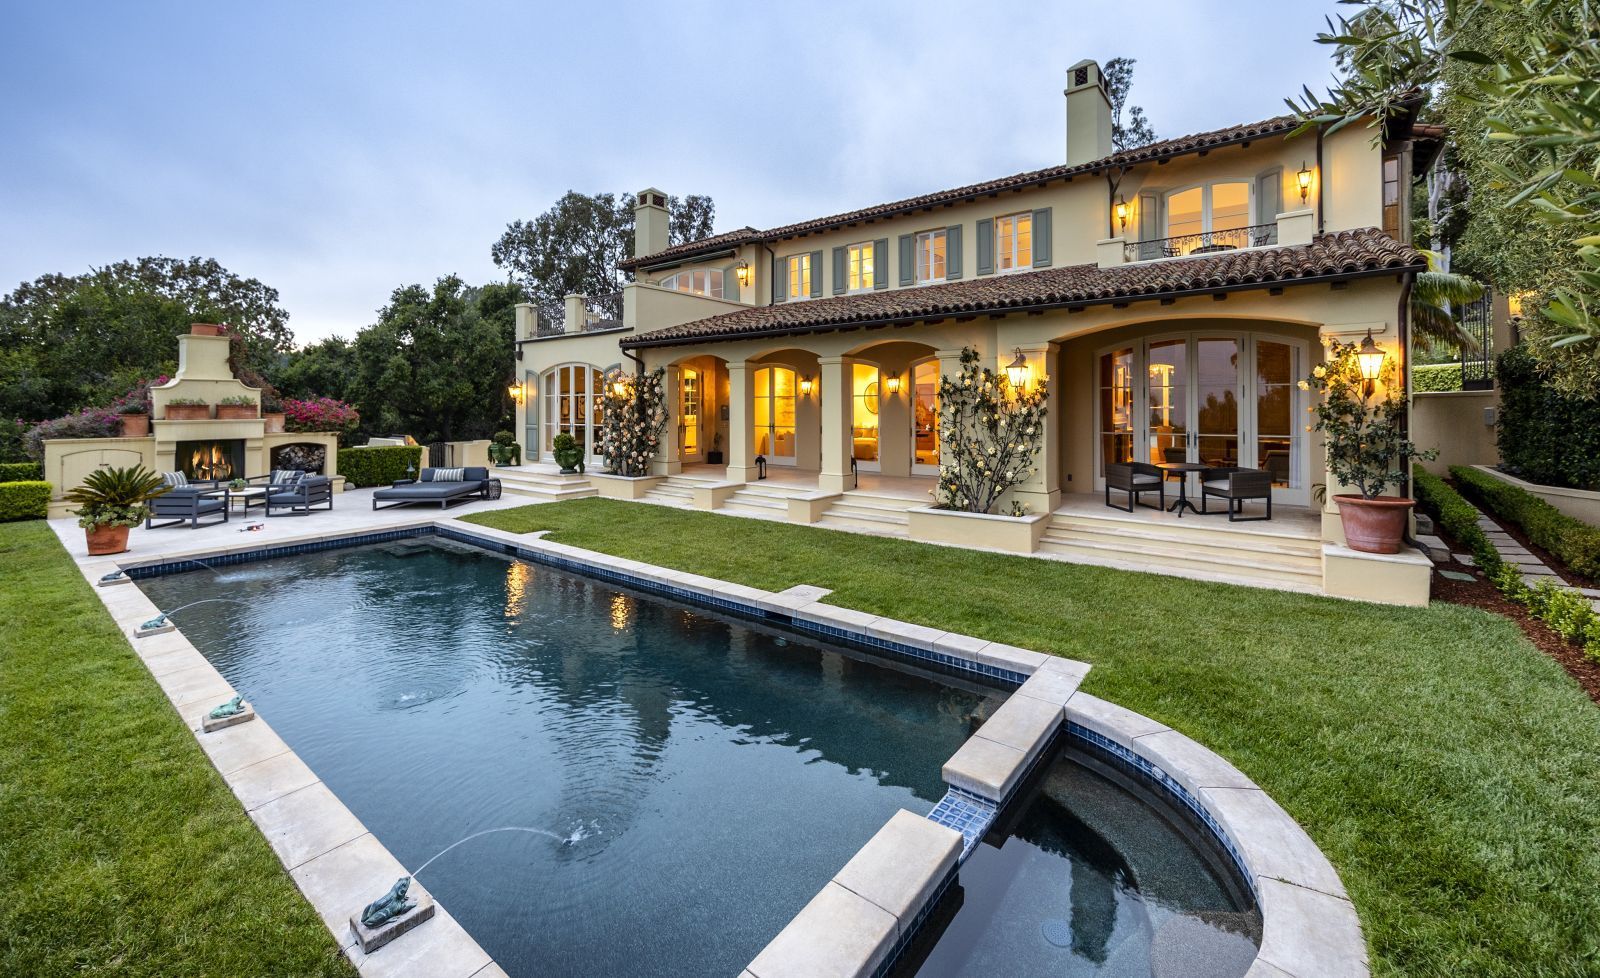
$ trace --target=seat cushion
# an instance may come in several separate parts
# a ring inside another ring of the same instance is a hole
[[[1203,482],[1203,486],[1207,489],[1219,491],[1226,491],[1229,487],[1229,481],[1225,480],[1210,480]]]
[[[474,484],[461,482],[449,483],[434,483],[422,483],[378,489],[372,498],[380,500],[419,499],[440,499],[477,492],[479,488]]]
[[[1136,475],[1132,477],[1133,484],[1148,485],[1154,485],[1161,481],[1159,477],[1147,475]]]

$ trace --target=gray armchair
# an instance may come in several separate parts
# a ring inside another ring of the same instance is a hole
[[[1272,509],[1271,489],[1273,478],[1271,473],[1265,470],[1231,467],[1213,467],[1201,473],[1201,514],[1211,513],[1207,506],[1208,499],[1214,497],[1226,500],[1229,522],[1270,520]],[[1244,503],[1249,500],[1264,500],[1266,504],[1266,516],[1244,517]]]
[[[1132,462],[1128,463],[1108,463],[1105,467],[1105,504],[1109,507],[1133,513],[1139,494],[1153,491],[1158,493],[1158,508],[1165,509],[1164,491],[1165,482],[1163,469],[1147,463]],[[1126,493],[1127,507],[1116,506],[1110,498],[1113,490]]]
[[[188,523],[191,529],[199,527],[201,519],[211,520],[220,517],[220,523],[229,521],[230,506],[228,489],[216,488],[213,482],[177,486],[147,502],[146,529],[164,528]],[[158,519],[166,522],[157,523]]]
[[[308,515],[314,506],[323,506],[330,511],[333,507],[332,480],[325,476],[305,476],[290,483],[277,485],[269,484],[265,504],[265,516],[285,515],[274,510],[286,511],[288,515]]]

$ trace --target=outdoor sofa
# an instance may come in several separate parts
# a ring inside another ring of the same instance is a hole
[[[299,470],[276,470],[266,479],[265,516],[286,515],[302,516],[311,513],[313,508],[323,506],[330,511],[333,507],[333,490],[331,477],[308,474]]]
[[[191,529],[199,527],[202,518],[209,521],[219,517],[224,524],[229,519],[230,505],[227,488],[215,480],[190,482],[183,472],[169,472],[162,475],[170,489],[147,502],[147,517],[145,525],[147,529],[171,527],[187,523]]]
[[[475,466],[460,468],[432,468],[423,470],[417,480],[399,480],[389,487],[377,490],[372,497],[374,510],[421,503],[436,504],[443,510],[453,503],[475,498],[485,499],[489,497],[490,479],[488,468]]]

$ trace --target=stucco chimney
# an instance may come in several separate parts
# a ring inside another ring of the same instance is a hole
[[[635,227],[634,258],[656,253],[668,248],[668,224],[667,195],[662,191],[652,187],[638,192],[635,209]]]
[[[1076,165],[1105,157],[1112,152],[1112,111],[1100,66],[1096,61],[1085,59],[1068,69],[1068,85],[1064,92],[1066,103],[1066,165]]]

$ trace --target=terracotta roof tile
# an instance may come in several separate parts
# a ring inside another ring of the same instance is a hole
[[[797,223],[759,232],[750,227],[667,248],[661,252],[624,261],[619,267],[628,270],[689,257],[698,253],[755,242],[771,241],[863,221],[883,218],[924,208],[975,198],[1002,191],[1092,173],[1110,168],[1157,161],[1229,144],[1288,134],[1299,125],[1299,120],[1289,114],[1265,120],[1163,140],[1082,164],[1054,166]]]
[[[1425,267],[1423,256],[1374,227],[1323,235],[1308,245],[1244,250],[1107,267],[1075,265],[1014,274],[995,275],[949,283],[747,308],[623,339],[620,345],[630,348],[731,340],[753,335],[806,333],[856,325],[901,323],[925,319],[1089,305],[1169,295],[1291,284],[1298,280],[1375,275]]]

